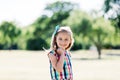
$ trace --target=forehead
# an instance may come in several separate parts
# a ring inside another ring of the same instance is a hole
[[[57,37],[63,37],[70,38],[70,33],[63,31],[65,32],[59,32],[57,35]]]

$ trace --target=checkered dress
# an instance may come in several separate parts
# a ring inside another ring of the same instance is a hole
[[[54,80],[73,80],[73,75],[72,70],[71,59],[69,58],[71,58],[69,53],[66,51],[65,54],[65,56],[63,68],[62,72],[57,72],[53,67],[50,60],[50,69],[51,79]],[[57,59],[61,58],[53,51],[50,51],[50,54],[54,54],[57,58]]]

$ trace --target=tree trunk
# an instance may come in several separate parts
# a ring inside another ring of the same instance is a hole
[[[101,59],[101,48],[99,47],[97,47],[98,55],[98,59]]]

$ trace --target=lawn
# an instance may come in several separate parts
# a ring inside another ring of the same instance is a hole
[[[47,55],[44,51],[23,51],[25,50],[18,51],[20,50],[5,51],[1,50],[0,53],[0,80],[50,80],[49,67],[49,63]],[[74,77],[74,80],[120,80],[120,50],[103,50],[102,53],[102,59],[100,60],[96,58],[98,57],[96,51],[87,51],[81,50],[83,51],[72,51],[72,61]]]

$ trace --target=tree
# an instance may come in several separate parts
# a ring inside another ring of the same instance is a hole
[[[101,50],[106,41],[107,40],[111,37],[113,36],[115,31],[113,26],[111,26],[111,23],[107,20],[105,20],[105,19],[101,17],[99,18],[94,19],[92,29],[90,32],[90,34],[88,34],[90,40],[93,42],[97,49],[99,57],[98,55],[99,60],[100,58],[101,60]]]
[[[51,19],[49,23],[49,24],[53,24],[54,26],[58,24],[62,24],[60,23],[65,19],[69,17],[69,13],[76,7],[74,6],[78,6],[75,4],[73,4],[69,2],[59,1],[55,2],[51,4],[48,4],[45,9],[47,11],[52,14]]]
[[[3,22],[0,26],[0,30],[2,31],[4,38],[4,40],[8,41],[6,40],[10,41],[9,44],[10,42],[9,46],[5,41],[5,45],[8,45],[9,49],[10,48],[14,47],[16,43],[15,42],[15,41],[20,34],[21,33],[20,29],[16,28],[16,25],[14,23],[5,21],[6,22]]]
[[[70,16],[67,20],[63,21],[63,24],[68,24],[66,25],[72,26],[73,32],[75,34],[75,38],[77,34],[77,36],[81,36],[83,37],[79,38],[79,42],[81,39],[84,45],[87,41],[89,43],[87,44],[92,43],[96,46],[98,53],[98,58],[101,59],[101,50],[104,43],[105,45],[106,40],[110,40],[108,39],[113,35],[114,31],[114,27],[112,27],[110,22],[109,21],[104,19],[105,18],[100,17],[99,19],[99,17],[95,18],[95,19],[91,17],[87,14],[83,12],[79,11],[76,11],[72,12]]]
[[[71,2],[58,1],[51,4],[48,4],[45,9],[46,10],[50,11],[52,15],[53,14],[56,13],[60,13],[63,12],[61,13],[68,12],[69,12],[73,10],[75,5],[76,4],[69,3]]]
[[[69,17],[69,14],[70,12],[73,8],[73,4],[70,3],[70,2],[66,2],[58,1],[47,5],[45,9],[45,11],[51,12],[52,15],[50,16],[47,14],[46,16],[45,14],[36,19],[36,21],[30,26],[34,28],[33,31],[34,29],[33,33],[33,37],[27,40],[29,41],[28,43],[30,47],[31,43],[30,45],[29,42],[35,41],[37,41],[41,40],[43,42],[40,44],[45,44],[45,45],[40,47],[39,49],[42,49],[43,46],[44,48],[46,44],[50,44],[50,39],[52,35],[53,31],[55,27],[55,26],[59,24],[60,25],[63,20]],[[37,47],[36,49],[38,49]],[[48,45],[47,46],[48,48]]]
[[[103,8],[104,12],[104,15],[107,15],[109,19],[113,22],[113,26],[114,25],[116,29],[116,34],[117,32],[119,36],[120,34],[120,0],[105,0]]]
[[[73,47],[74,49],[77,48],[78,49],[88,49],[88,47],[91,43],[88,42],[88,38],[84,35],[89,34],[89,30],[91,29],[92,25],[92,21],[90,19],[92,18],[88,18],[91,16],[87,16],[89,15],[85,12],[77,10],[75,10],[71,12],[69,18],[68,18],[62,22],[63,25],[67,25],[71,27],[73,31],[75,41],[74,45],[75,44]],[[79,48],[78,47],[76,44],[80,45],[79,46]],[[79,36],[79,40],[78,38]]]
[[[69,13],[74,9],[75,6],[76,5],[69,2],[57,1],[56,2],[48,4],[45,8],[44,10],[48,12],[45,13],[50,13],[53,15],[49,16],[49,14],[45,14],[39,17],[33,24],[34,27],[36,28],[36,27],[40,29],[42,29],[42,31],[47,31],[48,33],[51,32],[49,33],[53,32],[50,30],[54,30],[54,27],[59,24],[60,26],[61,24],[61,22],[67,18],[69,17]]]

